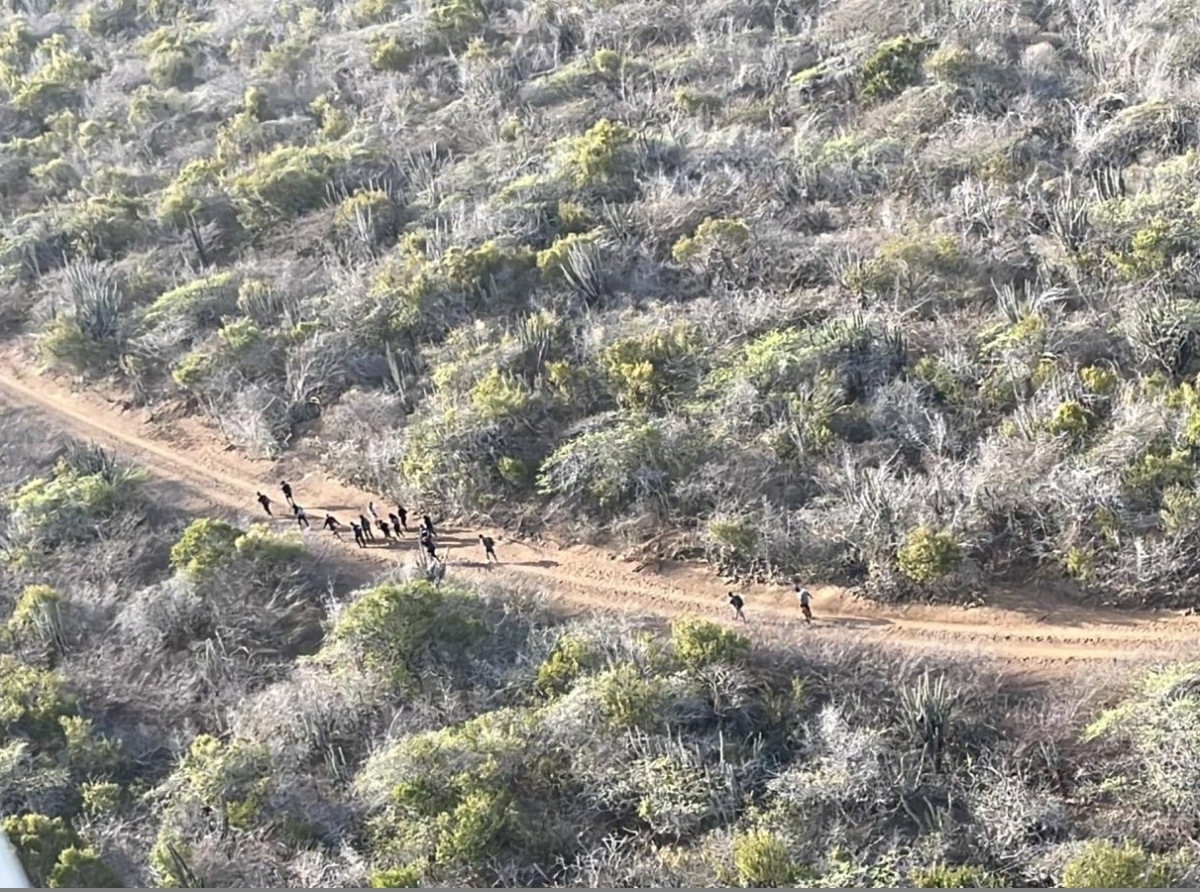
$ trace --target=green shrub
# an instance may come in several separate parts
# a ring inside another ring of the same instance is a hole
[[[571,687],[596,661],[597,655],[591,645],[585,640],[573,635],[567,634],[560,638],[548,657],[538,668],[535,686],[538,692],[549,698],[566,693]]]
[[[372,875],[370,879],[371,888],[419,888],[425,869],[419,865],[405,865],[407,866],[380,871]]]
[[[148,215],[144,200],[133,196],[109,194],[90,196],[81,203],[71,205],[69,213],[63,222],[62,233],[77,254],[99,260],[108,260],[122,256],[137,242],[144,232],[143,219]]]
[[[1161,506],[1162,496],[1165,491],[1174,486],[1189,486],[1194,479],[1195,468],[1189,455],[1185,450],[1174,449],[1164,440],[1159,440],[1146,447],[1125,471],[1121,480],[1123,490],[1127,498],[1136,505],[1156,509]]]
[[[203,350],[196,350],[187,354],[174,365],[171,370],[171,377],[179,387],[186,391],[197,391],[201,390],[214,370],[213,356],[211,352]]]
[[[695,618],[686,618],[672,622],[671,628],[672,645],[676,657],[689,669],[696,670],[716,662],[737,662],[748,656],[750,649],[749,639],[711,621]]]
[[[546,282],[555,282],[562,281],[566,273],[571,267],[571,251],[579,246],[596,243],[601,235],[597,229],[586,233],[569,233],[556,239],[551,246],[537,253],[536,258],[536,265]]]
[[[153,85],[160,89],[174,88],[179,89],[188,89],[195,81],[195,62],[191,54],[186,50],[177,48],[161,50],[153,54],[148,63],[147,72]]]
[[[1097,561],[1095,552],[1090,549],[1073,547],[1068,550],[1064,562],[1064,569],[1067,575],[1082,582],[1091,581],[1095,576],[1096,565]]]
[[[339,234],[345,237],[357,236],[372,245],[395,237],[400,221],[400,216],[394,201],[387,193],[377,190],[367,190],[357,193],[340,203],[334,214],[334,225]]]
[[[235,546],[243,531],[220,519],[201,518],[192,521],[172,548],[170,554],[171,564],[180,572],[193,579],[199,579],[212,573],[228,562],[235,553]]]
[[[797,878],[798,870],[785,841],[776,835],[766,831],[754,831],[735,835],[733,842],[733,859],[739,882],[745,888],[779,888],[792,886]]]
[[[318,120],[322,137],[328,140],[337,140],[349,133],[353,125],[353,120],[349,113],[339,107],[327,96],[320,96],[310,104],[309,110]]]
[[[34,117],[47,118],[61,109],[77,104],[80,89],[102,73],[102,69],[81,53],[69,47],[65,35],[59,33],[51,36],[36,46],[43,63],[26,77],[10,76],[8,86],[11,106],[20,113]]]
[[[49,741],[59,742],[64,739],[61,719],[75,714],[76,706],[73,698],[66,692],[64,680],[56,673],[31,666],[8,654],[0,654],[0,730],[7,736],[22,736],[43,744]]]
[[[667,703],[668,693],[662,678],[646,676],[636,664],[626,662],[617,665],[596,676],[593,680],[601,711],[605,719],[619,727],[655,731],[662,729],[662,716]]]
[[[126,468],[113,468],[92,473],[85,473],[61,461],[55,468],[51,477],[36,478],[23,485],[8,501],[13,526],[18,537],[47,546],[62,541],[82,541],[97,536],[96,526],[126,511],[140,509],[143,505],[142,483],[146,476],[141,472]]]
[[[10,816],[3,819],[3,830],[14,849],[27,875],[34,887],[46,888],[61,854],[76,844],[78,838],[73,830],[59,817],[49,817],[39,814],[27,814],[22,816]]]
[[[1095,420],[1094,415],[1076,400],[1068,400],[1059,405],[1051,418],[1046,424],[1047,431],[1054,436],[1063,436],[1077,443],[1082,442],[1091,431]]]
[[[703,346],[698,328],[685,323],[680,323],[668,328],[659,328],[643,334],[614,341],[602,350],[598,358],[616,400],[622,407],[645,410],[662,408],[687,396],[689,386],[694,385],[700,374],[699,360]]]
[[[116,875],[91,846],[82,848],[71,846],[62,851],[47,880],[47,888],[124,888]]]
[[[272,787],[270,754],[264,746],[236,738],[227,743],[207,734],[201,734],[194,738],[187,752],[163,787],[167,812],[182,810],[193,804],[208,808],[231,828],[239,830],[248,829],[256,823]]]
[[[908,35],[903,35],[884,42],[863,63],[860,69],[860,96],[867,101],[881,101],[894,98],[918,82],[926,54],[935,46],[937,42]]]
[[[119,808],[121,801],[121,785],[111,781],[90,781],[82,783],[80,789],[83,810],[86,815],[93,818],[110,814]]]
[[[377,71],[402,72],[407,71],[417,60],[420,54],[420,49],[411,45],[398,36],[392,35],[376,35],[368,45],[370,67]]]
[[[255,232],[263,231],[278,223],[294,219],[317,208],[326,201],[328,184],[345,164],[358,160],[362,150],[316,146],[282,146],[252,159],[248,167],[229,179],[228,186],[248,229]]]
[[[1139,843],[1131,841],[1118,844],[1105,840],[1094,839],[1085,843],[1082,850],[1070,859],[1064,867],[1059,885],[1068,888],[1169,888],[1178,886],[1182,880],[1181,873],[1168,857],[1146,853]]]
[[[487,24],[487,11],[482,0],[435,0],[430,9],[430,23],[434,30],[448,43],[455,46],[464,45]]]
[[[471,609],[468,596],[451,589],[440,588],[423,580],[405,583],[380,585],[358,598],[341,613],[331,633],[331,641],[349,647],[367,664],[387,671],[397,683],[406,684],[412,682],[424,654],[443,660],[460,659],[483,634],[481,622]]]
[[[897,567],[903,575],[917,583],[931,582],[957,570],[962,562],[962,550],[949,531],[936,531],[927,526],[920,526],[911,531],[897,552]]]
[[[713,253],[728,254],[734,249],[744,246],[750,239],[750,228],[741,220],[708,217],[699,225],[692,236],[680,238],[672,248],[672,257],[678,263],[692,260],[704,255]]]
[[[223,315],[235,310],[241,278],[237,273],[227,270],[194,279],[159,295],[141,316],[140,325],[146,330],[161,326],[186,322],[201,327],[207,327],[219,321]]]
[[[619,189],[631,183],[634,169],[632,152],[636,134],[626,125],[603,118],[579,137],[565,141],[561,147],[560,161],[563,173],[571,184],[579,189],[612,188]]]

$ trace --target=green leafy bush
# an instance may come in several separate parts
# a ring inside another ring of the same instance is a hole
[[[767,831],[754,831],[736,835],[733,842],[733,859],[739,882],[745,888],[777,888],[793,886],[798,874],[798,869],[791,856],[785,841],[778,836]]]
[[[250,829],[262,816],[261,811],[273,784],[270,772],[270,757],[266,748],[252,742],[236,739],[224,742],[210,735],[200,734],[194,738],[178,766],[159,791],[167,816],[179,812],[194,804],[210,809],[220,822],[236,830]]]
[[[904,576],[917,583],[928,583],[956,571],[962,562],[962,550],[949,531],[933,529],[927,526],[920,526],[911,531],[897,552],[897,567]]]
[[[64,680],[56,673],[31,666],[8,654],[0,654],[0,728],[6,736],[23,736],[35,741],[58,741],[63,739],[62,718],[74,715],[76,707],[73,699],[66,689]]]
[[[33,813],[28,813],[18,816],[5,816],[2,827],[33,887],[50,888],[123,888],[114,872],[100,858],[93,848],[85,845],[75,831],[62,817]]]
[[[399,212],[391,196],[381,190],[365,190],[349,197],[338,206],[334,215],[334,225],[339,234],[345,237],[357,236],[367,243],[373,245],[395,237],[400,221]]]
[[[690,261],[706,254],[716,253],[727,254],[743,246],[750,240],[751,231],[744,221],[709,217],[699,224],[692,236],[679,239],[672,248],[672,257],[677,262]]]
[[[194,579],[199,579],[213,572],[227,562],[235,552],[237,540],[242,536],[243,531],[224,521],[202,517],[191,522],[171,549],[170,558],[172,565],[180,572]]]
[[[551,653],[538,668],[535,686],[541,694],[551,697],[566,693],[577,680],[596,662],[597,654],[587,641],[579,637],[568,634],[559,639]]]
[[[394,35],[378,35],[371,40],[369,47],[371,67],[377,71],[402,72],[407,71],[418,59],[420,50]]]
[[[341,613],[331,635],[332,642],[348,647],[367,664],[387,671],[399,684],[412,683],[423,656],[428,655],[444,661],[459,659],[483,633],[479,619],[473,613],[469,596],[452,589],[437,587],[423,580],[400,584],[386,584],[377,587],[358,598]]]
[[[1097,839],[1086,842],[1082,850],[1068,861],[1063,870],[1060,885],[1069,888],[1170,888],[1180,884],[1182,877],[1177,865],[1168,857],[1146,853],[1140,844],[1130,841],[1119,844]]]
[[[79,541],[92,538],[97,534],[96,526],[125,512],[139,509],[144,506],[142,485],[145,474],[130,468],[112,468],[88,474],[60,461],[50,477],[42,477],[29,481],[7,500],[12,513],[11,519],[18,537],[44,545],[50,545],[62,541]]]
[[[751,649],[749,639],[711,621],[695,618],[676,620],[671,624],[671,637],[674,654],[687,668],[695,670],[716,662],[736,662],[745,658]]]
[[[596,189],[622,190],[630,184],[633,173],[633,151],[636,133],[624,124],[603,118],[580,136],[566,141],[562,144],[560,161],[563,174],[572,185],[581,190]]]
[[[937,42],[909,35],[902,35],[884,42],[863,63],[860,69],[860,96],[867,101],[881,101],[893,98],[918,82],[925,57]]]

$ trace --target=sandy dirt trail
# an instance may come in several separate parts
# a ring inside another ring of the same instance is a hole
[[[813,584],[815,623],[804,627],[792,593],[779,586],[742,586],[751,626],[803,642],[807,636],[840,636],[1003,659],[1036,673],[1055,672],[1083,662],[1174,657],[1199,651],[1200,619],[1172,613],[1080,607],[1045,592],[998,591],[989,596],[989,606],[973,608],[915,605],[893,608],[860,601],[840,588]],[[156,424],[91,390],[74,391],[62,381],[35,374],[21,357],[0,357],[0,400],[39,416],[55,429],[105,445],[188,493],[190,502],[265,520],[255,500],[256,490],[266,493],[286,513],[278,481],[288,479],[315,526],[306,535],[331,546],[329,553],[341,562],[386,564],[411,560],[417,546],[414,533],[398,544],[359,550],[348,535],[342,544],[317,528],[327,509],[345,523],[365,510],[372,498],[383,515],[395,508],[392,500],[344,486],[317,473],[301,473],[293,456],[275,462],[250,460],[229,449],[197,422]],[[572,610],[628,610],[667,617],[691,613],[729,621],[728,585],[706,566],[669,562],[647,570],[598,548],[530,543],[497,530],[465,529],[439,524],[439,536],[452,575],[498,574],[536,587]],[[481,531],[495,537],[501,564],[485,565],[477,536]],[[410,525],[423,512],[410,504]],[[290,516],[274,522],[291,525]]]

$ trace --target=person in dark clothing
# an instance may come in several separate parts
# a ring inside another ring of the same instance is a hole
[[[397,538],[399,538],[403,536],[401,519],[394,513],[389,513],[388,518],[395,533]]]
[[[392,539],[390,528],[388,522],[382,519],[377,520],[377,524],[383,534],[385,539],[390,540]]]
[[[407,522],[408,511],[401,505],[397,505],[397,510],[396,512],[400,520],[401,528],[406,532],[408,531]]]
[[[335,538],[341,540],[340,529],[340,522],[330,514],[327,513],[323,526],[324,529],[332,531]]]
[[[493,538],[479,533],[479,539],[485,550],[485,560],[493,560],[499,561],[494,549],[495,543]]]
[[[293,490],[289,483],[285,481],[281,481],[281,489],[285,496],[285,498],[289,505],[294,505],[293,494]]]
[[[429,515],[423,515],[423,526],[428,530],[431,535],[436,537],[436,533],[433,522]]]
[[[297,522],[298,526],[305,529],[309,528],[309,522],[306,514],[303,508],[297,505],[293,505],[293,509]]]
[[[365,539],[372,541],[374,541],[374,538],[370,523],[365,515],[360,515],[359,520],[363,533]]]
[[[441,560],[437,557],[436,550],[436,537],[427,528],[422,530],[420,536],[421,544],[430,557],[435,560]]]
[[[368,510],[374,520],[379,521],[379,516],[373,502],[369,502]]]
[[[744,622],[748,622],[743,612],[744,602],[743,598],[735,592],[729,592],[729,604],[733,607],[735,619],[740,618]]]
[[[361,548],[366,548],[366,543],[361,526],[357,523],[351,522],[351,525],[356,544]]]
[[[273,512],[271,510],[271,500],[264,494],[260,492],[256,492],[256,498],[268,516],[273,516]]]

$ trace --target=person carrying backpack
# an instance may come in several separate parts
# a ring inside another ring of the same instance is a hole
[[[340,522],[335,519],[331,514],[327,513],[323,526],[324,529],[332,531],[335,538],[341,540],[340,529]]]
[[[309,522],[306,514],[303,508],[297,505],[293,505],[293,510],[299,527],[305,529],[309,528]]]
[[[363,532],[364,538],[370,541],[374,541],[375,538],[372,531],[370,522],[365,515],[360,515],[359,520]]]
[[[394,513],[389,513],[388,518],[395,533],[397,538],[399,538],[403,536],[401,519]]]
[[[281,481],[281,489],[285,496],[286,501],[289,505],[294,506],[293,493],[292,487],[290,485],[287,481]]]
[[[499,561],[494,549],[495,543],[493,538],[479,533],[479,539],[485,550],[485,561],[493,560]]]
[[[351,526],[354,536],[356,544],[361,548],[366,548],[366,542],[362,528],[358,523],[351,522]]]
[[[256,492],[256,498],[268,516],[273,516],[273,512],[271,510],[271,500],[264,494],[260,492]]]
[[[743,612],[744,604],[743,598],[735,592],[729,592],[729,604],[733,607],[735,620],[739,618],[744,622],[748,622]]]

